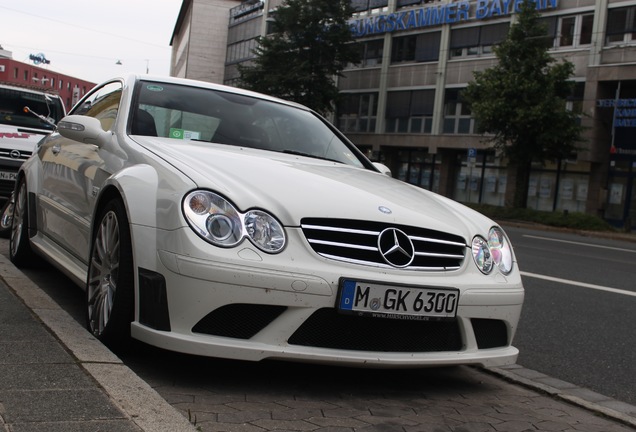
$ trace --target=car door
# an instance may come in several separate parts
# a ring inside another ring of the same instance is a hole
[[[42,189],[39,196],[38,219],[41,232],[74,257],[85,263],[87,259],[90,240],[90,222],[96,194],[95,176],[103,166],[102,152],[98,146],[71,140],[56,134],[40,150],[43,169]],[[115,81],[104,85],[92,91],[70,114],[91,116],[97,118],[105,131],[113,130],[119,109],[123,87],[121,82]]]

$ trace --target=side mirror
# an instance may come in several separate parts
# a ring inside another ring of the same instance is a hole
[[[109,141],[111,133],[103,130],[100,121],[93,117],[78,115],[70,115],[65,117],[58,123],[57,128],[58,132],[64,137],[69,139],[87,144],[102,146]]]
[[[387,176],[392,177],[392,174],[390,169],[385,165],[381,163],[377,162],[373,162],[373,164],[377,170],[378,169],[382,174],[389,175]]]

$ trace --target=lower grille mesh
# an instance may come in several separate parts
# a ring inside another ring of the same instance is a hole
[[[460,329],[457,320],[447,321],[415,321],[373,318],[339,314],[335,309],[325,308],[317,311],[289,338],[288,343],[294,345],[311,346],[315,347],[361,351],[402,352],[430,352],[453,351],[461,350],[463,346]]]
[[[269,324],[284,312],[287,308],[284,306],[266,305],[244,304],[231,304],[219,308],[208,314],[195,325],[192,330],[194,333],[198,333],[242,339],[249,339]]]
[[[471,321],[479,350],[480,349],[503,347],[508,345],[508,334],[507,327],[504,321],[491,319],[479,319],[473,318]]]

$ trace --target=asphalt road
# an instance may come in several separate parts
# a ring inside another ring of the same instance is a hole
[[[570,234],[506,227],[506,231],[511,239],[522,271],[526,295],[523,312],[514,344],[520,349],[519,364],[631,404],[636,404],[636,388],[634,381],[636,368],[636,243],[588,237]]]
[[[576,235],[519,228],[506,227],[521,266],[526,293],[524,308],[514,344],[521,352],[518,363],[523,366],[595,391],[618,400],[636,405],[636,388],[633,384],[636,371],[636,322],[633,314],[636,309],[636,297],[628,294],[636,292],[636,243],[584,237]],[[44,265],[22,270],[84,326],[83,292],[55,269]],[[164,352],[160,354],[146,346],[146,352],[129,358],[130,366],[143,377],[145,367],[149,375],[153,374],[153,361],[160,356],[168,363],[186,364],[204,362],[208,367],[226,369],[226,361],[210,361]],[[0,252],[7,255],[8,241],[0,239]],[[613,288],[620,291],[602,291],[603,287]],[[241,366],[251,371],[253,366]]]

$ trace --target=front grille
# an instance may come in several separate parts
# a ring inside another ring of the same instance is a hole
[[[294,345],[360,351],[401,352],[427,352],[460,351],[463,346],[460,328],[457,320],[443,321],[414,321],[366,317],[339,314],[335,309],[325,308],[317,311],[297,329],[295,333],[289,338],[288,343]]]
[[[4,158],[17,161],[21,161],[23,162],[27,160],[31,156],[32,152],[28,151],[18,151],[14,149],[8,148],[0,148],[0,158]],[[12,151],[17,156],[19,152],[19,157],[12,157]]]
[[[508,334],[507,327],[504,321],[491,319],[481,319],[473,318],[471,321],[475,335],[476,341],[479,349],[503,347],[508,345]]]
[[[266,305],[246,304],[232,304],[218,308],[207,315],[196,324],[191,331],[198,333],[242,339],[249,339],[283,313],[287,308],[284,306]]]
[[[459,269],[463,262],[467,248],[465,240],[460,236],[423,228],[357,220],[331,219],[302,219],[301,224],[304,235],[315,252],[326,258],[353,263],[381,267],[391,268],[380,252],[378,240],[381,233],[386,229],[395,228],[405,233],[413,244],[415,256],[412,262],[403,268],[414,270],[446,271]]]

